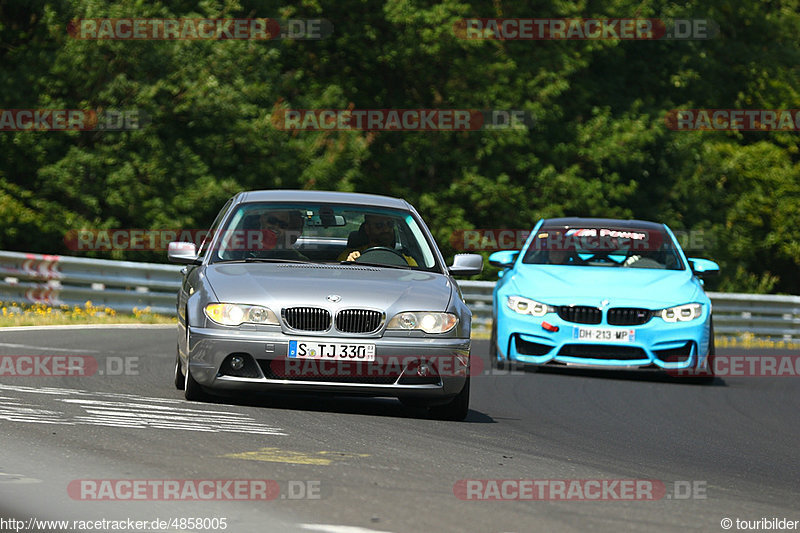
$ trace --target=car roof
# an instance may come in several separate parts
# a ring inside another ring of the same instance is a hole
[[[265,190],[240,192],[235,198],[235,203],[254,202],[308,202],[331,203],[361,205],[409,210],[410,206],[405,200],[387,196],[371,194],[329,191],[307,190],[284,190]]]
[[[621,219],[599,218],[565,217],[561,218],[550,218],[543,221],[542,227],[564,227],[568,228],[577,227],[610,227],[624,229],[640,229],[658,231],[663,231],[664,224],[648,221],[631,219],[627,220]]]

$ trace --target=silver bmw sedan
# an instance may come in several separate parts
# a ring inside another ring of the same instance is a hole
[[[376,195],[315,191],[272,190],[239,193],[225,204],[199,247],[190,242],[171,242],[168,253],[170,261],[187,265],[178,298],[178,336],[174,383],[188,400],[203,401],[216,392],[298,391],[397,397],[405,404],[426,409],[433,417],[461,421],[469,411],[471,314],[452,275],[472,276],[482,271],[482,257],[474,254],[456,254],[453,265],[447,266],[429,230],[415,209],[405,200]]]

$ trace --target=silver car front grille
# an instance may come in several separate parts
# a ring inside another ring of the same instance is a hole
[[[300,331],[321,332],[327,331],[331,328],[332,318],[331,313],[326,309],[314,307],[295,307],[282,309],[281,314],[283,321],[289,328]],[[363,334],[378,331],[383,324],[385,316],[381,311],[363,309],[343,309],[336,314],[335,325],[337,330],[343,333]]]
[[[285,308],[281,310],[281,315],[284,322],[287,326],[295,330],[304,331],[327,331],[331,326],[331,315],[329,311],[325,309],[312,307],[295,307],[291,308]]]
[[[360,309],[345,309],[338,312],[336,316],[335,324],[338,331],[346,333],[368,333],[376,331],[381,327],[383,320],[383,313],[379,311]]]

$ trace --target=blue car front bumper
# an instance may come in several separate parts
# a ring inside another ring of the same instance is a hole
[[[554,312],[541,317],[518,314],[504,305],[498,305],[496,318],[498,359],[534,365],[561,364],[606,367],[650,367],[668,370],[700,367],[704,365],[709,352],[710,338],[710,315],[706,305],[701,316],[689,322],[669,323],[655,315],[644,324],[619,326],[609,325],[604,318],[600,324],[582,324],[566,321]],[[580,328],[587,329],[600,328],[611,331],[611,340],[592,340],[579,338]],[[629,340],[616,341],[616,337]]]

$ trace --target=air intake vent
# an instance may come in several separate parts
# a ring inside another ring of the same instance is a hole
[[[570,344],[566,344],[560,350],[558,355],[579,358],[613,360],[642,360],[647,361],[648,357],[646,353],[643,349],[637,347],[613,345]]]
[[[368,271],[379,272],[380,269],[372,267],[361,266],[339,265],[311,264],[277,264],[275,268],[284,269],[312,269],[335,270],[347,270]]]

